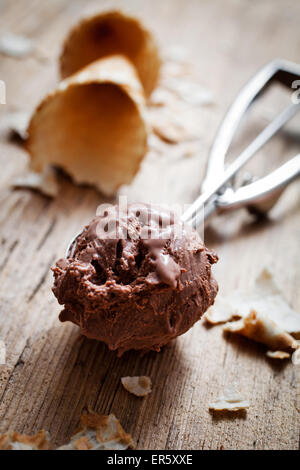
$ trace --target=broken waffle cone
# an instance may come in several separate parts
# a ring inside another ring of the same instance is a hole
[[[76,434],[71,439],[69,443],[57,449],[58,450],[125,450],[129,448],[134,449],[134,444],[131,435],[126,433],[122,427],[118,419],[112,414],[107,416],[103,415],[99,415],[91,413],[81,415],[81,423],[80,428]]]
[[[121,382],[124,388],[130,393],[139,397],[143,397],[151,393],[151,381],[150,377],[146,376],[126,376],[128,377],[123,377],[121,378]]]
[[[42,430],[37,432],[34,436],[30,436],[19,434],[18,432],[12,431],[2,435],[0,435],[0,450],[51,450],[51,446],[48,434]]]
[[[252,309],[249,315],[237,321],[226,323],[223,329],[228,332],[235,333],[245,336],[257,342],[266,344],[272,351],[290,349],[297,349],[299,346],[296,340],[268,317],[267,316]]]
[[[29,125],[27,147],[31,157],[31,169],[41,173],[49,164],[63,168],[77,184],[91,184],[96,186],[100,191],[109,196],[114,194],[121,184],[129,184],[138,170],[141,161],[147,149],[147,130],[144,115],[144,94],[134,67],[125,57],[115,55],[96,61],[60,83],[56,90],[42,101],[33,116]]]
[[[65,41],[60,59],[60,72],[63,79],[73,74],[92,62],[104,57],[115,54],[121,54],[128,58],[134,65],[136,69],[140,80],[144,88],[145,94],[148,97],[156,85],[158,79],[161,61],[160,60],[157,47],[151,33],[145,29],[141,23],[135,18],[127,16],[119,11],[108,11],[85,19],[72,29]]]

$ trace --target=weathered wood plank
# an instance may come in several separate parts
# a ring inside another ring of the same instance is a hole
[[[119,360],[101,344],[80,337],[76,327],[58,322],[59,307],[51,292],[52,277],[49,268],[55,259],[63,255],[68,241],[91,218],[102,198],[94,189],[76,187],[62,176],[60,182],[60,197],[53,201],[33,192],[10,190],[9,183],[13,176],[23,171],[27,161],[26,153],[2,138],[0,145],[0,243],[2,256],[0,264],[0,338],[5,340],[8,350],[7,365],[0,368],[0,433],[10,428],[30,434],[41,428],[48,429],[56,444],[63,443],[76,428],[82,410],[89,407],[98,412],[114,412],[141,449],[238,449],[297,449],[299,444],[300,382],[298,369],[289,364],[275,364],[265,358],[264,348],[241,338],[223,338],[220,327],[206,328],[202,322],[159,354],[151,353],[143,357],[131,352]],[[198,64],[203,78],[202,83],[214,93],[216,105],[203,108],[203,123],[199,132],[203,138],[203,148],[198,158],[185,159],[172,163],[168,155],[148,159],[132,187],[126,190],[130,197],[144,200],[154,195],[176,202],[184,198],[188,203],[197,193],[207,153],[220,119],[241,85],[264,63],[277,56],[299,61],[300,40],[299,27],[300,4],[295,1],[278,1],[275,9],[273,1],[249,2],[231,0],[227,2],[167,0],[147,2],[130,1],[127,8],[143,17],[154,30],[163,45],[180,43],[189,49],[192,61]],[[255,223],[243,212],[218,220],[206,233],[206,242],[217,249],[221,258],[214,272],[224,292],[247,287],[264,265],[271,265],[294,308],[300,310],[299,284],[300,280],[299,245],[300,227],[299,188],[296,183],[285,195],[273,212],[269,222]],[[99,9],[99,1],[33,0],[0,2],[0,29],[32,36],[49,55],[49,60],[0,58],[0,79],[7,81],[8,105],[0,107],[0,120],[8,108],[33,109],[40,99],[57,82],[56,57],[65,32],[81,15]],[[212,416],[208,411],[208,404],[228,383],[236,379],[252,404],[246,416],[237,415],[234,419]],[[299,151],[298,143],[280,135],[261,152],[254,169],[267,170],[266,159],[271,154],[274,165]],[[154,390],[144,401],[130,395],[121,387],[120,378],[125,375],[151,375]],[[157,181],[162,172],[165,176],[163,189]],[[119,5],[123,2],[105,2],[104,6]]]

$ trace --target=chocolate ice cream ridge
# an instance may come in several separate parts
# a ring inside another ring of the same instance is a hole
[[[211,273],[211,265],[217,261],[217,255],[206,247],[197,232],[169,210],[163,207],[140,204],[133,204],[124,209],[119,206],[110,206],[88,224],[77,238],[65,260],[58,261],[53,271],[55,280],[53,291],[59,302],[64,308],[60,315],[60,321],[70,321],[78,325],[85,336],[105,342],[111,350],[117,350],[119,355],[130,349],[159,351],[161,347],[188,330],[204,313],[213,303],[218,289],[217,284]]]

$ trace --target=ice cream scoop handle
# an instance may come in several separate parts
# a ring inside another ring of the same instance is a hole
[[[271,173],[264,177],[252,183],[245,186],[241,187],[234,191],[227,191],[216,199],[216,204],[220,212],[228,211],[242,207],[268,203],[266,206],[268,209],[274,205],[287,185],[300,176],[300,154],[291,159]]]

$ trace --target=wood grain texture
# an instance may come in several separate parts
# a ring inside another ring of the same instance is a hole
[[[10,143],[2,136],[0,143],[0,338],[7,344],[7,366],[0,366],[0,433],[11,429],[30,434],[41,428],[48,430],[56,444],[64,444],[77,427],[81,412],[88,407],[99,413],[115,413],[126,431],[131,433],[139,449],[293,449],[299,448],[300,410],[299,369],[288,362],[277,363],[266,358],[264,348],[245,339],[232,336],[224,338],[220,327],[208,328],[201,322],[159,354],[151,353],[142,357],[131,352],[119,359],[101,344],[80,337],[77,327],[58,322],[59,307],[51,291],[52,277],[49,267],[63,254],[68,241],[93,215],[102,198],[94,189],[76,187],[61,175],[59,197],[52,201],[34,192],[10,189],[11,179],[27,166],[27,155],[17,146]],[[199,131],[203,137],[202,151],[197,157],[172,163],[166,154],[159,159],[147,159],[132,187],[126,190],[130,197],[142,200],[151,198],[151,194],[176,202],[183,199],[188,203],[198,192],[208,150],[221,118],[239,89],[258,68],[276,56],[299,62],[300,38],[299,28],[300,2],[290,0],[269,0],[259,1],[157,0],[150,2],[126,1],[126,9],[141,16],[153,29],[162,45],[181,44],[189,50],[191,58],[202,72],[202,85],[208,87],[215,95],[215,106],[203,107],[203,123]],[[244,211],[216,220],[206,233],[206,243],[218,251],[221,260],[214,271],[223,293],[249,286],[264,265],[271,266],[294,308],[300,311],[300,280],[299,241],[300,237],[299,184],[295,182],[272,212],[269,221],[255,222]],[[7,83],[7,105],[0,105],[0,119],[10,109],[33,109],[43,95],[54,87],[57,81],[56,59],[67,29],[84,14],[125,2],[71,0],[0,0],[0,30],[29,35],[48,53],[49,61],[43,61],[30,57],[21,61],[0,56],[0,78]],[[209,413],[208,404],[234,379],[252,404],[247,415],[217,416]],[[257,155],[255,171],[264,172],[271,161],[275,165],[299,151],[299,141],[282,132]],[[151,375],[154,391],[144,399],[135,398],[123,389],[119,378],[129,375]]]

